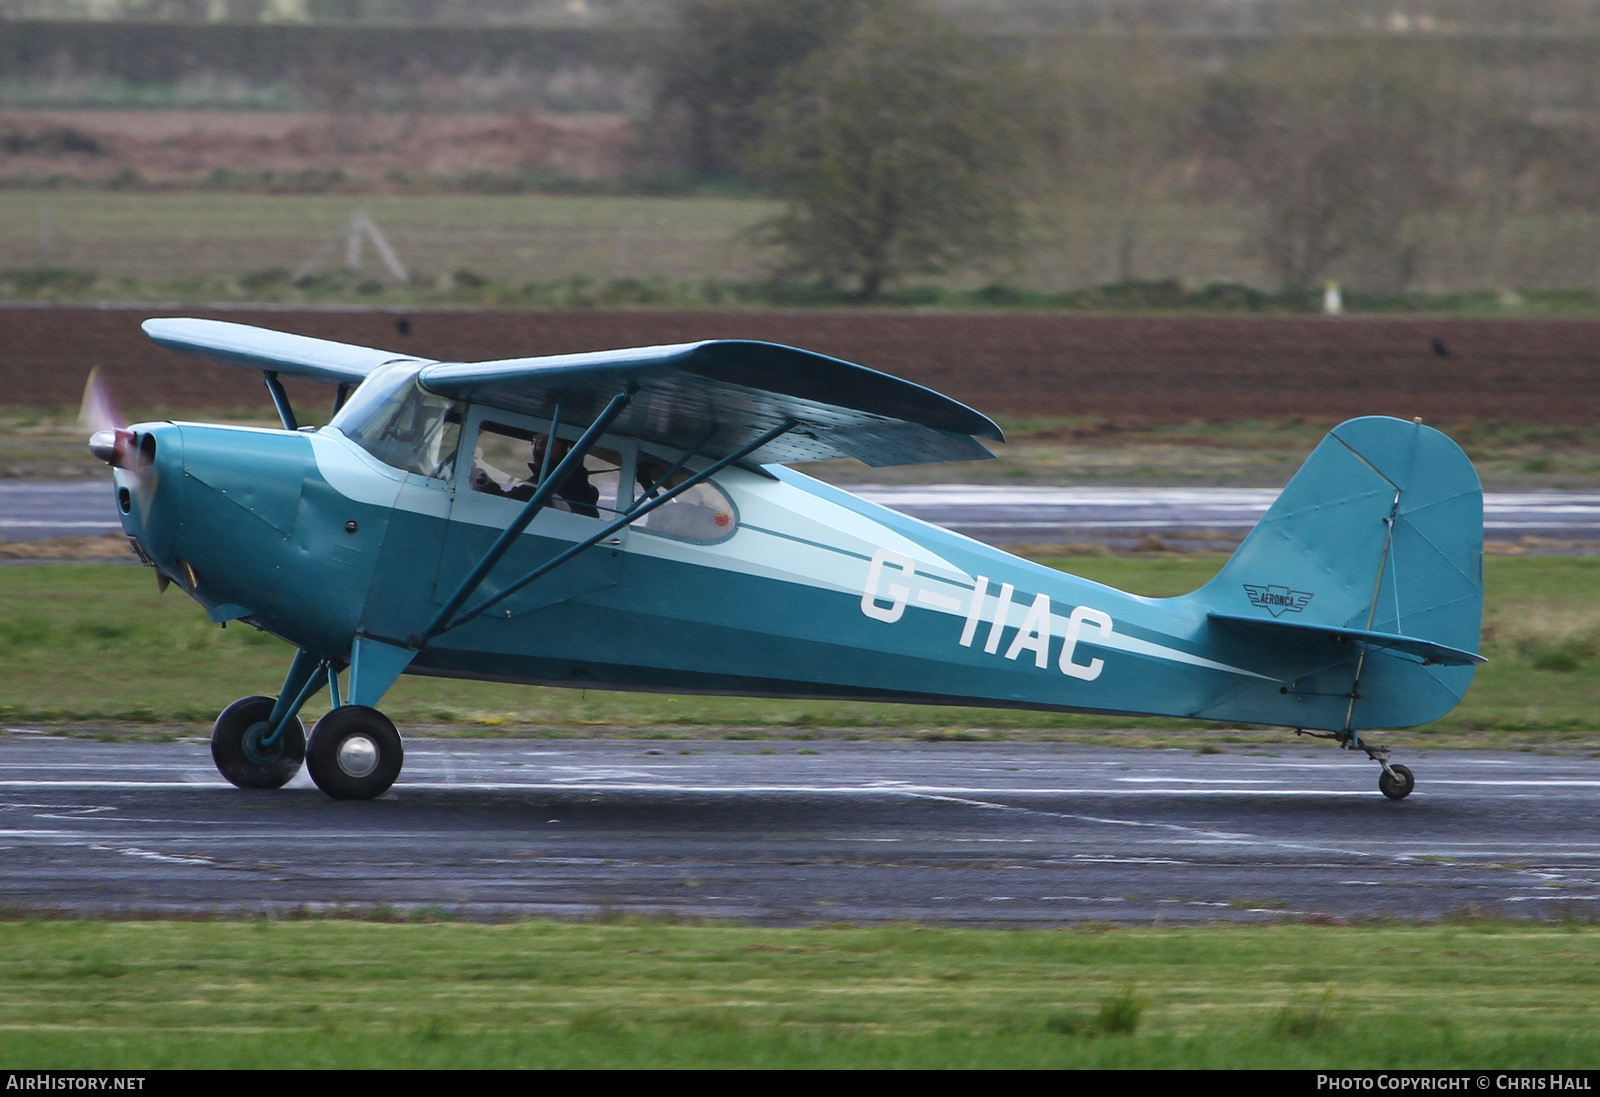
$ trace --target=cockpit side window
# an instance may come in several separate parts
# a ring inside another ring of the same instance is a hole
[[[547,434],[487,420],[480,425],[475,444],[469,483],[474,491],[524,502],[533,496],[542,466],[552,470],[569,453],[573,442],[559,437],[551,450]],[[584,516],[611,518],[617,514],[617,499],[623,456],[616,451],[596,446],[587,453],[582,465],[560,485],[548,506]]]
[[[415,380],[416,366],[389,366],[372,374],[330,424],[381,462],[407,472],[438,479],[449,479],[453,474],[463,415],[460,403],[428,392]]]
[[[738,524],[736,508],[729,497],[710,480],[695,485],[640,519],[634,528],[683,540],[706,543],[724,540],[735,532]],[[635,505],[641,505],[687,480],[692,474],[671,462],[640,451],[636,474],[640,495]]]

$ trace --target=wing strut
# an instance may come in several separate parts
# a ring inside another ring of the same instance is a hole
[[[266,385],[285,429],[293,431],[298,429],[298,423],[284,387],[279,379],[278,371],[264,369],[263,374]]]
[[[630,385],[628,389],[615,395],[607,406],[554,469],[542,477],[533,495],[462,582],[419,637],[415,637],[411,646],[420,648],[435,636],[452,627],[451,619],[487,576],[556,491],[579,466],[605,430],[626,408],[637,388]],[[548,466],[549,451],[553,446],[547,448],[544,465]],[[560,410],[558,405],[554,422],[559,422]]]
[[[697,455],[698,451],[709,442],[720,428],[715,425],[682,454],[667,471],[663,473],[631,502],[628,508],[629,513],[661,489],[673,475],[677,474],[693,456]]]
[[[686,478],[683,482],[654,498],[635,506],[620,518],[608,524],[598,532],[558,554],[488,598],[441,626],[439,622],[447,620],[461,602],[452,597],[452,605],[442,610],[421,640],[424,644],[435,636],[464,624],[568,560],[660,507],[719,472],[724,468],[766,445],[799,425],[797,420],[789,419],[742,447]],[[488,570],[481,561],[474,573]],[[563,474],[559,466],[552,479]]]

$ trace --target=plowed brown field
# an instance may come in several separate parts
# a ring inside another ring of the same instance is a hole
[[[1492,321],[1368,318],[1151,318],[845,311],[424,311],[409,314],[409,334],[399,334],[397,313],[373,310],[0,307],[0,405],[76,405],[91,367],[99,366],[126,407],[236,408],[267,404],[260,378],[250,372],[162,351],[141,335],[139,321],[155,315],[197,315],[248,323],[428,357],[467,361],[721,338],[767,339],[831,354],[933,387],[990,414],[1015,417],[1094,416],[1125,422],[1160,423],[1294,417],[1323,421],[1379,412],[1443,423],[1490,419],[1600,425],[1600,321]]]

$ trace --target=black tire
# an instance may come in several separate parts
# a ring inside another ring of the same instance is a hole
[[[276,744],[269,748],[261,748],[259,739],[270,732],[269,720],[276,702],[274,698],[255,696],[236,701],[220,714],[215,724],[211,739],[212,756],[218,771],[235,786],[247,789],[280,789],[300,771],[306,752],[304,728],[297,716],[291,720]]]
[[[307,756],[307,767],[314,782],[328,795],[337,799],[370,799],[379,796],[393,784],[403,767],[403,748],[400,736],[391,721],[380,712],[367,706],[345,705],[326,714],[314,727]]]
[[[1379,788],[1388,799],[1399,800],[1406,798],[1413,790],[1416,782],[1413,773],[1406,766],[1399,764],[1392,764],[1388,769],[1380,772]]]

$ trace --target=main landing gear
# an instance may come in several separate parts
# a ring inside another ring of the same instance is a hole
[[[1407,766],[1389,761],[1390,749],[1384,745],[1363,742],[1356,731],[1332,733],[1316,732],[1295,728],[1296,735],[1332,739],[1343,749],[1360,750],[1380,765],[1379,788],[1383,795],[1392,800],[1402,800],[1411,794],[1416,784],[1415,776]]]
[[[389,790],[403,768],[404,754],[401,738],[391,720],[369,705],[343,702],[339,693],[338,669],[301,651],[294,660],[279,697],[247,697],[231,705],[218,717],[211,739],[213,759],[220,773],[238,788],[273,789],[287,785],[304,763],[317,787],[334,799],[372,799]],[[307,700],[325,684],[329,686],[333,708],[316,723],[308,745],[299,712]],[[375,700],[394,678],[381,673],[368,675],[379,683],[370,699]],[[351,702],[360,697],[353,672]]]
[[[218,718],[211,737],[212,756],[219,772],[235,786],[246,789],[277,789],[290,782],[304,763],[317,787],[335,799],[373,799],[388,790],[401,772],[404,758],[402,739],[392,722],[375,708],[348,704],[328,712],[316,724],[308,746],[299,717],[291,717],[280,735],[273,740],[271,714],[276,700],[268,697],[247,697],[229,706]]]

